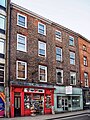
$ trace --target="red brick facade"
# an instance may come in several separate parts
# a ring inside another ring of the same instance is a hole
[[[79,37],[78,39],[79,45],[79,53],[80,67],[80,78],[82,87],[85,87],[84,74],[84,72],[88,73],[88,83],[89,81],[88,87],[90,87],[90,42],[84,38],[83,37]],[[85,67],[84,62],[84,57],[88,58],[87,59],[87,64]],[[84,48],[85,45],[86,48]]]
[[[71,71],[72,71],[76,72],[77,80],[77,86],[81,85],[80,84],[79,77],[79,63],[78,42],[78,38],[76,34],[72,31],[65,28],[54,23],[53,24],[46,21],[42,19],[38,18],[34,16],[34,18],[31,14],[24,12],[26,11],[20,12],[23,10],[18,10],[17,8],[13,8],[12,6],[11,13],[11,31],[10,50],[10,79],[12,80],[16,80],[16,60],[20,60],[25,61],[28,63],[28,81],[31,82],[32,80],[32,73],[35,72],[34,79],[38,84],[38,66],[39,64],[48,66],[47,67],[48,69],[47,79],[48,77],[48,83],[56,83],[56,68],[58,68],[63,69],[64,75],[63,74],[64,81],[64,85],[65,85],[69,84],[70,72]],[[17,33],[27,36],[27,52],[22,52],[17,50]],[[27,28],[23,28],[18,26],[17,23],[17,13],[20,13],[26,16],[27,16]],[[42,41],[46,43],[46,58],[38,56],[38,40]],[[46,25],[46,36],[45,36],[38,34],[38,22],[40,22]],[[57,62],[56,59],[56,47],[61,47],[62,49],[62,62]],[[62,42],[59,42],[59,41],[55,39],[55,30],[60,30],[62,34]],[[75,65],[70,65],[70,51],[76,52],[75,53]],[[69,43],[69,35],[74,36],[75,46],[70,46]]]

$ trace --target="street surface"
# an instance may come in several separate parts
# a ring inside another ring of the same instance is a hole
[[[90,120],[90,116],[86,115],[77,115],[79,116],[75,116],[64,118],[58,118],[52,120]]]

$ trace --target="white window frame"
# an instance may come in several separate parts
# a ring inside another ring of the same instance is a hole
[[[4,50],[0,51],[1,54],[5,54],[5,40],[0,38],[0,43],[3,44],[3,49]],[[0,48],[1,48],[1,47],[0,46]]]
[[[0,19],[4,20],[3,23],[1,22],[3,24],[3,28],[1,27],[0,29],[5,30],[6,30],[6,17],[2,15],[0,15]]]
[[[56,83],[59,84],[63,84],[63,70],[59,69],[56,69]],[[62,81],[61,83],[58,82],[57,75],[58,72],[62,73],[61,74],[62,79],[61,77]]]
[[[75,65],[75,52],[70,51],[70,64],[73,65]],[[73,52],[74,58],[71,58],[71,55]],[[71,62],[72,59],[74,61],[73,64]]]
[[[17,13],[17,25],[22,27],[27,28],[27,17],[26,16],[19,13]],[[19,15],[25,18],[25,26],[19,24],[18,19],[19,21]]]
[[[62,34],[61,36],[61,31],[56,30],[55,33],[55,37],[57,41],[58,39],[61,43],[61,38]],[[60,36],[56,34],[56,32],[60,33]]]
[[[27,52],[27,40],[26,36],[19,34],[17,34],[17,46],[17,50],[25,52]],[[26,38],[25,39],[25,50],[23,50],[19,49],[18,44],[21,44],[19,43],[18,43],[19,39],[18,41],[19,36]]]
[[[46,35],[46,25],[40,22],[38,22],[38,33],[44,35]],[[42,34],[39,30],[39,26],[40,24],[44,26],[44,34]]]
[[[17,59],[16,64],[16,79],[20,79],[25,80],[27,79],[27,63],[22,61],[18,61]],[[19,78],[18,75],[18,63],[22,63],[23,64],[24,62],[25,66],[25,78]]]
[[[85,87],[88,87],[89,86],[89,82],[88,84],[89,81],[88,74],[87,72],[84,72],[84,79]],[[87,79],[85,78],[85,74],[87,74]],[[86,84],[87,81],[87,86]]]
[[[70,85],[77,85],[76,84],[76,72],[70,72]],[[72,81],[74,81],[73,84],[71,82],[71,76],[73,76],[75,80]]]
[[[47,67],[43,65],[39,65],[39,81],[42,82],[47,82]],[[45,81],[41,80],[40,79],[40,70],[41,66],[44,67],[45,67]]]
[[[38,56],[41,56],[46,57],[46,43],[41,41],[38,41]],[[40,43],[43,44],[45,45],[43,46],[45,46],[43,50],[45,51],[45,55],[39,54],[40,47]]]
[[[84,66],[88,66],[88,61],[86,56],[83,57]]]
[[[57,48],[61,49],[61,53],[60,54],[61,60],[58,60],[57,57],[57,50],[56,52],[56,61],[58,61],[62,62],[62,48],[58,47],[55,48],[57,49]],[[58,53],[58,55],[59,55],[59,54]]]
[[[69,44],[70,46],[74,46],[75,43],[74,42],[74,37],[70,36],[69,37]],[[72,40],[73,42],[72,41],[73,44],[70,44],[70,40]]]

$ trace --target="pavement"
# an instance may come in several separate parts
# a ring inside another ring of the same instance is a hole
[[[87,115],[90,114],[90,110],[83,110],[81,111],[68,112],[64,113],[55,114],[51,115],[53,114],[43,115],[30,116],[22,117],[8,118],[0,118],[0,120],[53,120],[57,118],[63,118],[67,117],[80,115],[85,114]]]

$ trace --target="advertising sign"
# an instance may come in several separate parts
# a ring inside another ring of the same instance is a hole
[[[72,86],[66,86],[66,94],[72,94]]]

